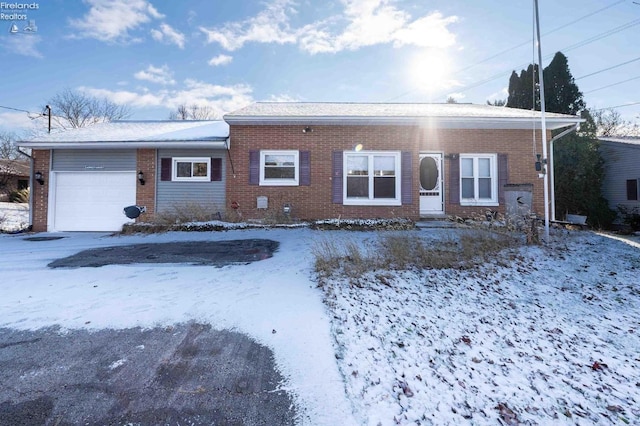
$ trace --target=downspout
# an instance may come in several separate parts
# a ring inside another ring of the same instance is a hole
[[[229,162],[231,167],[232,173],[234,180],[236,177],[236,176],[233,163],[230,152],[230,137],[228,137],[225,141],[225,146],[227,151]]]
[[[554,142],[570,133],[578,130],[579,125],[578,123],[557,135],[550,140],[550,172],[551,206],[551,220],[556,222],[555,197],[555,191],[554,168]]]
[[[17,149],[19,153],[29,158],[30,164],[29,188],[29,223],[28,229],[31,230],[33,229],[33,192],[34,194],[33,187],[33,180],[34,160],[32,156],[24,152],[18,147]]]

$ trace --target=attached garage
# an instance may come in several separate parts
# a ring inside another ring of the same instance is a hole
[[[123,208],[136,203],[136,156],[134,150],[107,150],[99,151],[77,150],[53,150],[50,201],[49,220],[49,231],[119,231],[124,223],[131,222],[123,213]]]
[[[55,181],[53,199],[53,231],[120,231],[124,223],[131,222],[123,213],[123,207],[135,204],[136,194],[136,176],[135,172],[56,172],[53,177]]]
[[[37,175],[31,194],[31,222],[33,231],[86,231],[117,232],[130,221],[124,214],[124,207],[135,205],[144,207],[144,213],[136,220],[145,221],[153,220],[155,214],[182,205],[196,204],[211,210],[211,216],[225,208],[227,168],[233,173],[233,164],[227,164],[229,141],[229,125],[221,120],[201,121],[180,120],[176,121],[113,121],[80,128],[56,131],[27,141],[20,141],[19,146],[31,149],[33,179]]]

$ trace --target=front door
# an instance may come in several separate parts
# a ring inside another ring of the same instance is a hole
[[[420,199],[420,216],[433,215],[439,215],[444,214],[442,171],[443,157],[441,153],[420,153],[419,177]]]

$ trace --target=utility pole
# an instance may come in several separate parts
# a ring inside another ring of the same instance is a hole
[[[549,179],[547,171],[548,158],[547,147],[546,121],[545,114],[545,105],[544,86],[543,75],[542,52],[540,40],[540,30],[539,15],[538,0],[534,0],[535,10],[536,38],[538,54],[538,65],[539,73],[540,95],[541,117],[542,144],[543,156],[542,161],[542,165],[544,192],[544,229],[545,241],[549,242]]]
[[[51,109],[50,105],[46,105],[45,108],[47,111],[46,115],[48,116],[48,132],[50,135],[51,129]]]

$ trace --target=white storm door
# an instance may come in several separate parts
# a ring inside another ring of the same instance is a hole
[[[444,196],[442,176],[442,171],[443,157],[441,153],[420,153],[419,178],[419,185],[420,191],[419,195],[420,215],[433,215],[444,214]]]

